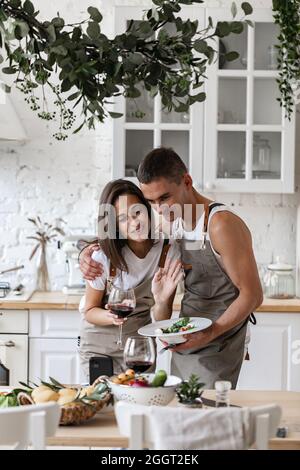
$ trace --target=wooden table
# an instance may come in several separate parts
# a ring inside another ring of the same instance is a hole
[[[282,407],[282,425],[288,426],[289,432],[287,438],[275,438],[270,441],[270,448],[279,450],[300,450],[300,392],[270,391],[246,391],[231,391],[231,403],[241,406],[257,406],[265,404],[275,403]],[[48,440],[48,445],[54,446],[97,447],[128,447],[128,439],[120,435],[112,408],[99,413],[92,419],[83,425],[71,427],[71,426],[60,427],[57,431],[56,436]],[[215,391],[206,391],[204,397],[215,399]],[[176,400],[169,405],[176,406]]]

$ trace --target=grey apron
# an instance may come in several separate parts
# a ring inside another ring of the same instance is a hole
[[[81,321],[80,336],[80,345],[79,352],[81,364],[86,377],[89,378],[89,361],[92,356],[107,355],[113,359],[113,363],[114,373],[124,372],[126,369],[123,359],[123,351],[119,349],[117,342],[119,331],[119,327],[114,325],[106,326],[102,326],[94,325],[86,321],[83,316]],[[150,311],[154,303],[151,287],[152,279],[147,279],[134,289],[136,301],[136,307],[133,313],[129,315],[123,325],[122,343],[125,344],[127,338],[136,335],[139,328],[151,323],[151,318]],[[158,266],[163,268],[169,248],[169,241],[165,240]],[[106,295],[102,303],[103,307],[107,303],[108,295]],[[155,364],[147,371],[148,373],[155,369]],[[111,272],[116,272],[112,268]]]
[[[207,228],[209,212],[213,205],[206,207],[206,223],[204,223],[204,241],[198,241],[179,240],[184,265],[190,265],[191,269],[186,271],[184,296],[182,302],[180,316],[206,317],[215,322],[239,295],[239,291],[218,262],[212,250],[210,242],[205,239]],[[217,338],[207,345],[196,350],[189,350],[172,354],[171,369],[172,373],[186,379],[194,372],[205,384],[205,388],[214,388],[215,380],[230,380],[235,389],[243,359],[245,339],[248,319]]]

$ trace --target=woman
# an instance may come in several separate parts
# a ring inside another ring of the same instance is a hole
[[[90,357],[103,354],[111,356],[113,360],[114,373],[123,371],[127,368],[123,362],[123,354],[117,345],[118,331],[118,326],[123,324],[123,342],[127,337],[137,334],[138,329],[151,322],[150,310],[154,303],[151,287],[153,276],[153,290],[156,302],[155,310],[156,316],[160,309],[171,311],[177,283],[182,279],[181,263],[179,259],[171,263],[172,257],[180,258],[175,244],[169,245],[168,240],[151,238],[151,227],[154,222],[150,205],[138,187],[130,181],[122,180],[117,180],[107,184],[101,195],[99,225],[100,233],[99,242],[100,250],[93,253],[93,259],[102,264],[103,272],[101,276],[92,281],[87,281],[84,312],[84,317],[82,321],[80,337],[80,355],[83,368],[87,377]],[[107,309],[108,288],[111,277],[115,286],[124,289],[134,289],[136,300],[136,309],[125,319],[120,318]]]

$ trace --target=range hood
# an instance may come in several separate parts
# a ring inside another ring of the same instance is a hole
[[[5,92],[1,86],[0,89],[0,140],[11,141],[23,141],[27,139],[27,135],[20,119],[13,105],[10,94]]]

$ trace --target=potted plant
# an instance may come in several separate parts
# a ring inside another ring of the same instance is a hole
[[[201,398],[202,392],[203,394],[205,384],[199,381],[199,377],[194,374],[192,374],[189,379],[184,381],[178,386],[176,390],[176,394],[178,398],[180,404],[191,407],[202,407],[203,405]]]

